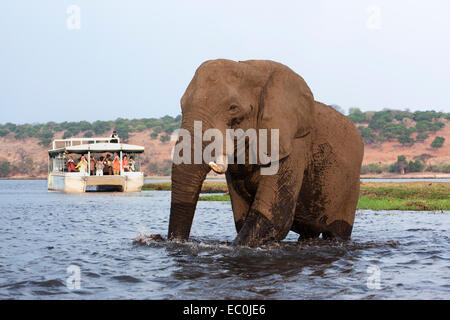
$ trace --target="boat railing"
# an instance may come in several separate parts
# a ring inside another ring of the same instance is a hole
[[[115,142],[120,143],[120,138],[116,137],[111,137],[107,138],[103,137],[92,137],[90,138],[77,138],[59,139],[53,140],[53,142],[52,146],[53,150],[57,149],[56,146],[57,143],[64,143],[64,147],[68,147],[76,145],[86,144],[107,143],[111,143],[111,140]]]

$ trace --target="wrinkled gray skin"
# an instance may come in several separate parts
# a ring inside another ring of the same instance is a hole
[[[224,135],[227,128],[279,129],[280,139],[280,157],[278,174],[272,175],[260,175],[260,165],[240,164],[230,164],[226,169],[226,178],[230,194],[236,229],[238,234],[234,243],[239,245],[255,246],[269,242],[283,240],[290,230],[300,234],[300,239],[317,237],[347,239],[351,235],[359,192],[359,176],[363,153],[363,142],[358,131],[350,120],[330,107],[314,100],[313,94],[303,79],[286,66],[272,61],[249,61],[237,62],[226,60],[216,60],[203,63],[197,70],[181,100],[182,114],[182,128],[189,130],[192,136],[194,120],[203,121],[203,130],[217,127]],[[201,186],[211,167],[205,163],[172,165],[172,195],[168,238],[182,240],[188,239]]]

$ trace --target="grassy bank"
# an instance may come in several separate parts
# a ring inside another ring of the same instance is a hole
[[[360,209],[383,210],[417,210],[430,211],[443,210],[450,211],[450,183],[444,183],[412,182],[410,183],[362,183],[360,196],[357,208]],[[208,195],[206,196],[201,196],[199,200],[208,201],[230,201],[229,195]]]
[[[450,210],[450,183],[426,182],[409,182],[407,183],[361,183],[361,187],[360,196],[358,204],[358,209],[387,210],[423,210],[427,211],[444,210]]]
[[[381,182],[375,183],[361,183],[360,198],[358,204],[358,209],[385,210],[423,210],[427,211],[446,210],[450,210],[450,183],[428,182],[387,183]],[[225,182],[214,182],[206,181],[202,188],[202,193],[227,193],[227,187]],[[169,181],[162,183],[150,183],[145,185],[145,190],[171,190],[171,185]],[[216,195],[207,195],[201,196],[199,200],[204,201],[230,201],[229,195],[225,194],[220,194]]]
[[[205,181],[202,186],[201,193],[224,193],[228,191],[227,187],[226,182],[221,181],[215,182],[217,181]],[[144,184],[142,190],[149,190],[166,191],[170,191],[171,189],[171,182],[156,182],[154,183],[148,183]]]

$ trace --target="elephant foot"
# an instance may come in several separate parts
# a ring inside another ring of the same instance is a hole
[[[163,242],[166,240],[159,234],[151,234],[149,237],[149,238],[158,242]]]
[[[255,210],[251,210],[247,216],[245,221],[236,238],[233,243],[233,245],[254,247],[271,242],[277,241],[277,233],[276,229],[272,223],[262,214]]]

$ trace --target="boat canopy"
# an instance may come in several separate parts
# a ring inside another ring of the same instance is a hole
[[[99,141],[97,140],[104,140],[100,138],[94,139],[77,139],[80,144],[74,145],[73,143],[75,139],[69,139],[59,140],[59,142],[64,142],[64,147],[57,148],[54,142],[53,149],[48,151],[49,155],[61,153],[68,153],[83,154],[89,152],[97,153],[110,152],[119,152],[121,151],[125,153],[144,153],[144,147],[142,146],[119,143],[115,143]],[[109,140],[107,137],[105,140]]]

